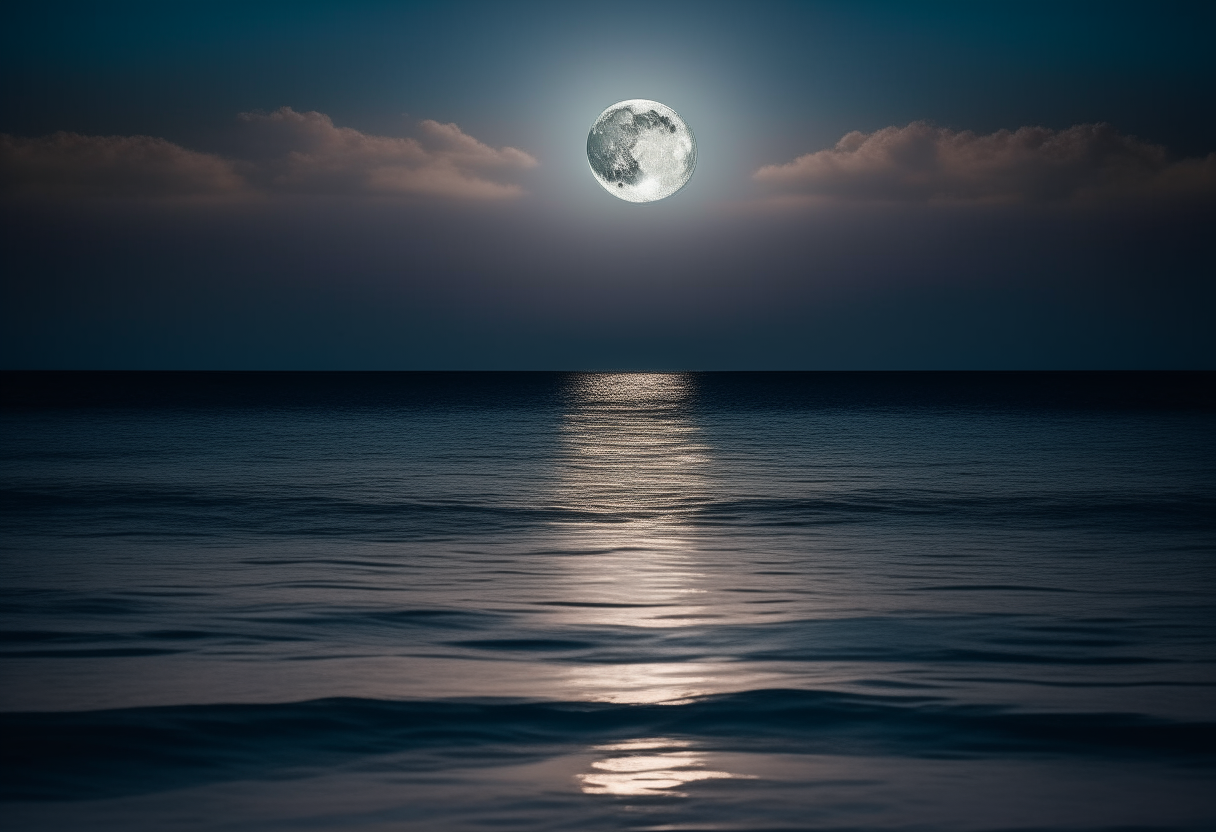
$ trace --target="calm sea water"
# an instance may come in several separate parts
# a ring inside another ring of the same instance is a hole
[[[1212,375],[557,374],[7,375],[0,424],[0,729],[3,735],[0,813],[5,829],[680,830],[1053,830],[1216,829],[1216,419]]]

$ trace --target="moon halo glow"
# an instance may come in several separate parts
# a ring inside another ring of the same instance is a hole
[[[590,128],[587,140],[587,158],[593,174],[601,186],[615,197],[634,203],[651,202],[665,198],[680,190],[690,180],[696,164],[696,142],[691,130],[674,110],[658,102],[644,99],[634,99],[619,102],[604,110]]]

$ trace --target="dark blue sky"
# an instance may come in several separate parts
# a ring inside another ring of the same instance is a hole
[[[1216,368],[1216,264],[1210,230],[1216,217],[1215,7],[1210,4],[941,4],[910,9],[904,4],[234,4],[37,6],[13,13],[1,31],[0,198],[3,270],[0,357],[4,367],[493,369]],[[588,125],[607,104],[633,97],[658,99],[680,112],[698,136],[698,172],[679,195],[647,206],[613,201],[594,183],[582,154]]]

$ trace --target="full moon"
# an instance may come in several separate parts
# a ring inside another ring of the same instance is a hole
[[[691,130],[673,109],[655,101],[636,99],[619,102],[604,110],[592,125],[587,138],[587,158],[595,178],[604,189],[618,198],[635,203],[651,202],[665,198],[680,190],[691,178],[696,164],[696,143]]]

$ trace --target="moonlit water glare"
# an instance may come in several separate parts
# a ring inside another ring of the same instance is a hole
[[[559,508],[581,519],[554,524],[561,550],[571,553],[570,587],[560,590],[568,600],[552,602],[570,611],[566,622],[584,626],[676,628],[716,616],[705,609],[710,591],[697,567],[695,544],[684,522],[708,500],[706,472],[712,463],[694,425],[686,418],[688,400],[693,393],[690,379],[678,376],[627,374],[585,376],[575,381],[569,390],[570,406],[563,420],[563,464],[557,480]],[[700,687],[705,675],[702,668],[682,663],[635,664],[628,668],[579,667],[573,683],[590,699],[617,702],[664,702],[710,692]]]
[[[164,828],[633,829],[637,828],[1084,829],[1134,825],[1193,830],[1209,826],[1215,640],[1210,617],[1216,473],[1211,410],[1170,403],[1171,387],[1121,404],[1141,380],[1081,376],[1018,386],[1017,378],[707,374],[388,375],[228,377],[201,394],[193,377],[108,383],[103,405],[6,409],[1,437],[3,521],[0,719],[13,752],[0,791],[10,828]]]
[[[574,554],[575,574],[565,602],[553,602],[577,610],[574,620],[581,624],[673,628],[722,617],[709,609],[714,599],[696,565],[697,549],[685,522],[710,500],[706,472],[712,464],[706,445],[686,415],[693,385],[689,377],[645,374],[587,375],[570,386],[571,407],[562,425],[566,451],[557,499],[563,509],[589,517],[557,529],[564,549]],[[586,794],[687,797],[680,787],[699,780],[730,778],[730,773],[706,768],[706,754],[691,749],[688,741],[637,738],[595,747],[606,755],[592,762],[591,771],[577,776]],[[731,675],[722,665],[676,662],[603,668],[579,667],[572,682],[589,699],[608,702],[677,704],[711,692]]]

